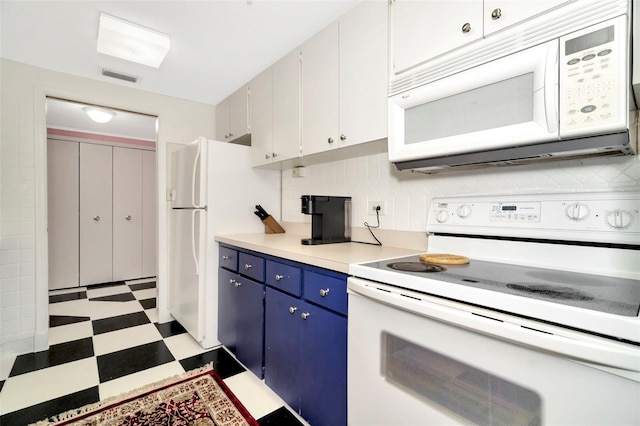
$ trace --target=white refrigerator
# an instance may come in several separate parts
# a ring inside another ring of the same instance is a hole
[[[279,171],[252,169],[250,162],[250,147],[205,139],[201,137],[172,154],[172,196],[170,249],[169,312],[205,349],[218,345],[218,244],[213,237],[218,234],[251,233],[264,232],[264,225],[254,213],[256,204],[263,206],[276,220],[280,220],[281,202],[281,175]]]

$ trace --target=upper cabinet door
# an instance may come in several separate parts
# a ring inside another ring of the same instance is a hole
[[[301,73],[300,50],[296,48],[273,65],[273,162],[295,158],[301,156],[300,121],[300,78]]]
[[[554,8],[575,0],[484,0],[484,31],[486,35],[518,23]]]
[[[142,173],[143,167],[141,150],[113,147],[113,154],[113,280],[120,280],[142,277]]]
[[[251,119],[251,154],[252,166],[257,166],[270,163],[273,155],[272,145],[273,124],[272,120],[273,114],[272,93],[273,89],[272,76],[273,73],[272,68],[268,68],[256,77],[250,83],[250,109],[252,114]]]
[[[108,146],[84,143],[80,145],[80,286],[112,281],[112,184],[112,147]]]
[[[216,139],[220,141],[230,142],[250,133],[249,116],[248,86],[244,85],[219,103],[216,107],[215,119],[216,123]]]
[[[483,35],[483,0],[460,0],[456,1],[444,0],[422,1],[400,0],[394,0],[390,8],[390,16],[393,68],[393,73],[399,73],[444,53],[464,45],[481,39]]]
[[[334,21],[302,45],[302,148],[304,155],[321,152],[338,146],[339,73],[338,34],[338,22]]]
[[[339,63],[340,77],[339,81],[340,95],[339,119],[340,135],[340,146],[344,146],[386,138],[387,134],[388,60],[388,33],[387,2],[368,1],[360,3],[339,19]]]
[[[229,141],[229,117],[230,111],[229,107],[230,99],[226,98],[217,105],[216,104],[215,118],[216,130],[215,134],[217,140],[222,141]]]

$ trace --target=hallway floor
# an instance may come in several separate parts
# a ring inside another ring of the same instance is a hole
[[[0,425],[26,425],[59,413],[107,398],[213,362],[214,368],[229,387],[261,425],[302,425],[298,418],[287,409],[282,400],[222,347],[204,351],[177,322],[158,324],[156,310],[156,286],[154,280],[138,280],[50,292],[50,313],[49,350],[18,356],[8,360],[4,354],[3,363],[13,363],[5,369],[10,372],[8,377],[0,377]]]

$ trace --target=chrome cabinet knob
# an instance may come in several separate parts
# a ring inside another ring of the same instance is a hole
[[[237,281],[234,282],[234,287],[237,288],[242,285],[241,284],[241,283]]]
[[[295,307],[291,306],[290,308],[289,306],[289,312],[290,314],[294,314],[297,310],[299,308]]]
[[[320,289],[319,294],[320,292],[321,297],[324,297],[328,295],[330,291],[330,289],[328,288],[326,289]]]
[[[340,138],[341,141],[345,141],[347,139],[346,135],[342,134],[341,133]]]
[[[223,255],[222,258],[224,260],[229,260],[230,258],[229,256]]]
[[[470,32],[471,28],[471,27],[470,23],[465,23],[462,27],[462,31],[463,33],[467,33]]]
[[[94,221],[99,222],[100,220],[100,216],[94,216],[93,219]]]
[[[128,221],[130,221],[132,219],[131,215],[128,215],[124,218]]]
[[[328,138],[327,142],[330,144],[333,144],[334,142],[333,138]]]
[[[275,280],[278,281],[282,280],[285,277],[282,275],[277,275],[279,274],[275,275]]]
[[[245,270],[248,270],[252,268],[252,265],[250,264],[245,264],[244,267]]]
[[[268,154],[265,154],[265,159],[269,159],[272,157]]]
[[[499,8],[497,8],[493,10],[491,14],[492,19],[495,20],[500,19],[501,15],[501,9]]]
[[[307,320],[310,315],[309,313],[305,312],[304,311],[301,315],[301,317],[303,320]]]
[[[272,157],[274,158],[277,157],[277,153],[272,153]]]
[[[236,283],[236,280],[232,279],[229,279],[229,283],[232,284]]]

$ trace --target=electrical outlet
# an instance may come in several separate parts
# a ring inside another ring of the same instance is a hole
[[[376,210],[379,206],[378,215],[383,217],[386,213],[386,203],[383,201],[369,201],[368,204],[368,215],[371,216],[376,216]]]

